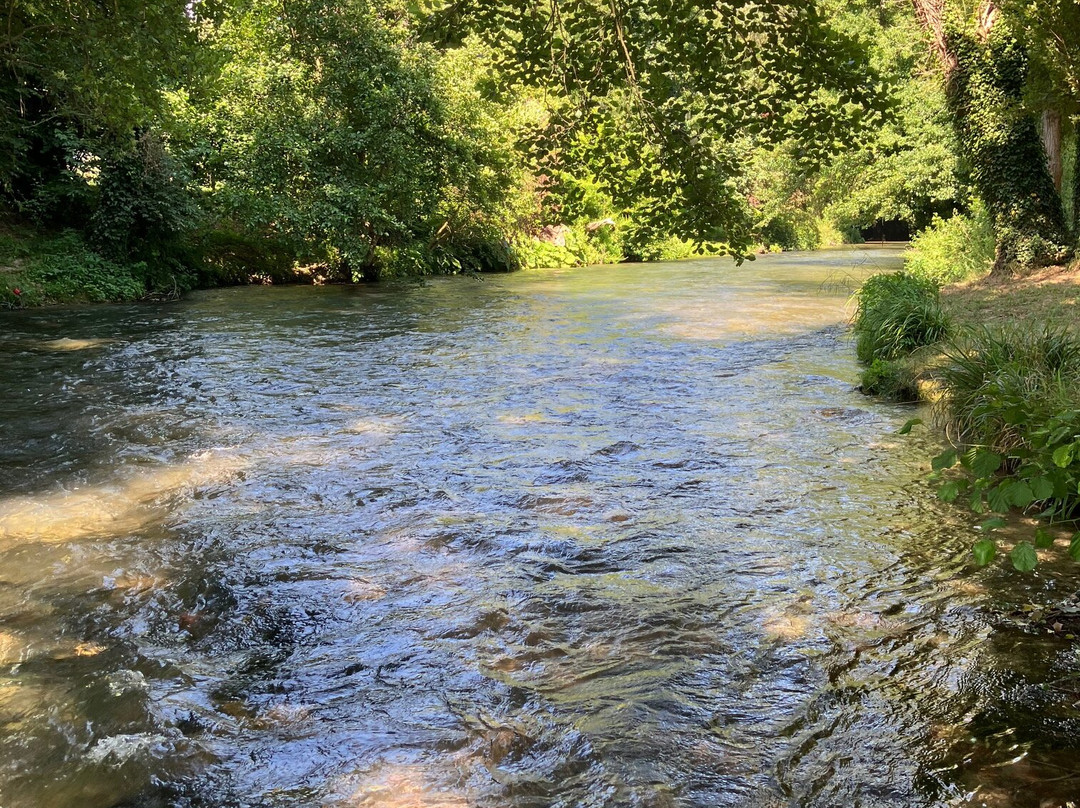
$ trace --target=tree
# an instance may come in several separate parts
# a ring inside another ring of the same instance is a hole
[[[1030,66],[1030,52],[1013,20],[1003,15],[994,2],[982,2],[973,22],[965,21],[947,7],[945,0],[913,0],[918,15],[929,35],[943,69],[949,106],[964,153],[971,165],[972,179],[993,218],[998,245],[994,269],[1000,272],[1010,268],[1059,262],[1070,254],[1070,239],[1060,196],[1054,182],[1034,114],[1024,102]]]
[[[160,107],[162,90],[182,84],[197,53],[199,21],[193,9],[205,7],[203,3],[146,3],[135,0],[110,0],[109,4],[84,0],[48,0],[33,3],[11,2],[5,16],[0,16],[0,191],[15,204],[31,203],[43,187],[66,175],[81,162],[83,167],[106,151],[133,151],[135,130],[148,124]]]
[[[747,162],[737,141],[751,136],[762,142],[792,141],[800,164],[816,163],[850,144],[881,118],[886,99],[880,81],[868,66],[863,44],[832,29],[815,3],[775,0],[750,4],[731,0],[704,3],[699,0],[549,0],[539,3],[485,1],[443,3],[427,10],[425,26],[429,36],[451,40],[463,30],[475,32],[499,50],[502,88],[524,84],[544,87],[567,101],[551,126],[553,137],[545,144],[551,167],[561,167],[578,131],[594,132],[614,114],[622,129],[613,139],[629,137],[635,146],[616,150],[628,158],[621,171],[634,178],[633,191],[648,202],[642,212],[652,227],[699,241],[722,242],[732,254],[742,255],[754,239],[743,190],[737,181]],[[616,198],[623,190],[613,186],[606,189]]]

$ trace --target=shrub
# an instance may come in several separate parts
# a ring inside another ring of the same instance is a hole
[[[109,260],[89,249],[77,233],[68,231],[54,237],[40,238],[17,245],[6,245],[5,252],[18,263],[18,271],[0,276],[0,304],[9,307],[80,301],[101,302],[139,299],[147,294],[147,266],[142,263],[126,263]]]
[[[268,238],[219,227],[201,232],[193,238],[190,250],[193,260],[199,271],[199,283],[203,286],[213,286],[250,283],[253,278],[267,279],[275,283],[288,281],[294,279],[294,256],[286,245]]]
[[[932,464],[937,474],[960,463],[965,474],[945,480],[937,492],[945,502],[969,495],[971,507],[978,512],[992,511],[1004,514],[1013,508],[1037,509],[1041,517],[1059,520],[1076,520],[1080,512],[1080,339],[1061,330],[1047,329],[1039,333],[982,331],[972,336],[966,345],[952,347],[943,377],[949,394],[943,405],[947,425],[962,445],[937,457]],[[1014,566],[1025,571],[1034,567],[1037,557],[1030,542],[1021,542],[1011,554]],[[988,536],[974,546],[978,562],[989,563],[996,551],[995,541]],[[1049,547],[1054,538],[1042,529],[1035,534],[1035,547]],[[1080,534],[1075,536],[1069,552],[1080,560]],[[989,531],[1005,523],[1000,518],[988,520],[983,527]]]
[[[876,359],[862,371],[860,389],[864,394],[877,396],[894,401],[905,403],[916,403],[920,398],[917,373],[910,363],[903,360],[888,360]]]
[[[858,293],[858,307],[854,321],[857,355],[861,363],[870,364],[877,360],[894,360],[907,355],[918,348],[936,343],[946,337],[949,329],[947,320],[941,307],[937,287],[929,281],[901,272],[874,276],[866,281]]]
[[[929,281],[939,286],[958,282],[982,275],[989,271],[995,256],[995,237],[990,217],[981,203],[976,203],[969,214],[955,214],[946,220],[935,216],[931,225],[913,239],[911,251],[905,257],[905,272]]]

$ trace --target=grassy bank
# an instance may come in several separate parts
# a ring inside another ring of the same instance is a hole
[[[981,516],[981,536],[973,548],[977,561],[988,564],[998,552],[994,534],[1009,513],[1021,513],[1049,524],[1074,529],[1080,514],[1080,265],[1040,269],[1022,277],[999,278],[983,273],[974,278],[941,286],[942,277],[920,268],[920,261],[908,261],[904,272],[870,279],[860,292],[854,325],[859,359],[864,365],[862,391],[898,401],[933,403],[933,425],[945,434],[952,447],[932,461],[940,499],[959,502]],[[1016,568],[1027,571],[1037,564],[1038,549],[1053,546],[1055,533],[1040,526],[1028,540],[1011,546],[1010,559]],[[1071,540],[1068,552],[1080,561],[1079,532]]]

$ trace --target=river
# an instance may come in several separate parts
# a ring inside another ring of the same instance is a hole
[[[371,806],[381,808],[673,806],[1063,806],[1080,788],[1073,644],[1001,623],[1001,611],[1078,588],[1072,567],[1047,563],[1030,575],[970,564],[971,516],[937,501],[925,478],[935,439],[927,430],[895,434],[913,411],[861,397],[847,324],[851,291],[871,272],[900,266],[896,250],[871,248],[765,257],[737,268],[721,259],[454,278],[403,286],[248,288],[199,292],[176,304],[63,308],[0,314],[0,362],[0,805],[7,808]]]

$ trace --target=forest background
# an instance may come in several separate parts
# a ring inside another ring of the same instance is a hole
[[[149,4],[127,0],[17,0],[0,19],[0,305],[173,296],[190,288],[252,282],[327,281],[675,258],[707,253],[748,257],[757,252],[923,234],[922,262],[940,282],[985,270],[996,255],[1001,268],[1067,260],[1077,229],[1076,115],[1080,112],[1080,8],[1071,1],[982,3],[888,0],[845,3],[619,0],[445,3],[434,0],[212,0]]]

